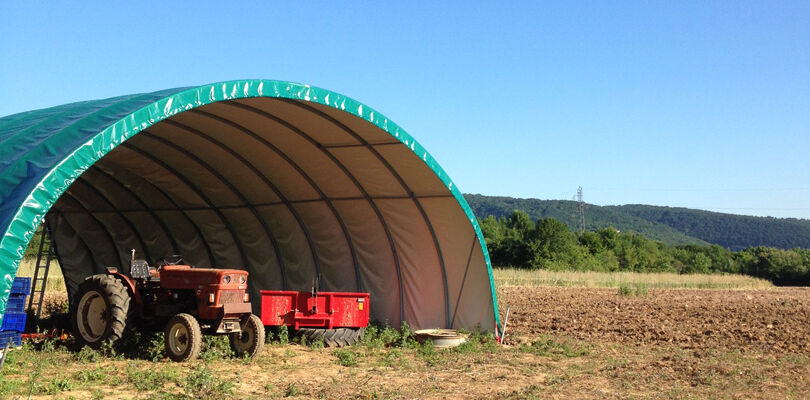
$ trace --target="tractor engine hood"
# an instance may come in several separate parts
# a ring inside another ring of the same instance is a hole
[[[240,270],[230,269],[196,268],[186,265],[163,266],[160,271],[160,279],[162,287],[170,289],[197,289],[203,286],[214,285],[219,285],[224,289],[238,289],[245,290],[247,287],[248,272]]]

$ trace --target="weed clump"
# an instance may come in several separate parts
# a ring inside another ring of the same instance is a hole
[[[199,358],[207,362],[214,360],[230,358],[234,356],[234,354],[230,346],[230,343],[226,335],[203,335],[201,349]]]
[[[520,347],[520,351],[532,353],[539,356],[551,357],[557,359],[564,357],[571,358],[589,355],[592,350],[588,347],[580,344],[574,345],[562,341],[558,341],[550,337],[542,337],[528,345],[523,345]]]
[[[342,366],[349,367],[357,365],[358,361],[359,353],[349,347],[335,350],[333,353],[337,358],[337,363]]]
[[[190,399],[198,399],[202,400],[219,399],[232,395],[235,384],[228,380],[220,379],[214,376],[206,364],[204,366],[193,369],[187,376],[183,386],[185,395]]]
[[[637,283],[632,285],[623,283],[619,286],[618,295],[623,297],[630,296],[648,296],[648,289],[646,284],[642,283]]]

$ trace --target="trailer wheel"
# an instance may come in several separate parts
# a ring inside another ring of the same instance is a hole
[[[199,354],[201,346],[201,330],[198,321],[192,315],[184,313],[180,313],[171,318],[166,326],[165,333],[165,350],[169,358],[175,361],[179,362],[196,359]]]
[[[75,303],[71,310],[73,332],[79,343],[94,348],[98,348],[105,342],[113,343],[121,339],[125,332],[128,323],[131,298],[124,284],[112,275],[98,274],[89,277],[79,285]]]
[[[230,346],[236,355],[241,356],[247,355],[252,358],[261,353],[265,340],[265,332],[263,324],[261,320],[258,316],[251,314],[241,332],[236,332],[229,335]]]
[[[342,328],[328,329],[306,328],[302,328],[298,330],[298,335],[305,337],[308,343],[313,343],[319,341],[323,341],[324,345],[328,347],[341,347],[354,345],[361,340],[364,334],[364,328]]]

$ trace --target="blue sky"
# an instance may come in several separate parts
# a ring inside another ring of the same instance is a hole
[[[550,199],[570,199],[582,185],[586,202],[600,205],[637,203],[706,209],[739,214],[810,218],[810,2],[689,1],[647,2],[404,2],[397,4],[362,2],[165,2],[81,2],[62,4],[6,1],[0,10],[0,116],[77,101],[244,78],[280,79],[305,83],[346,94],[381,111],[424,144],[464,192]]]

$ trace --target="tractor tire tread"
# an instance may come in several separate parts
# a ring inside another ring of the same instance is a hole
[[[191,361],[197,359],[201,350],[202,342],[202,334],[200,326],[195,317],[186,313],[180,313],[172,317],[167,324],[164,334],[165,335],[164,348],[167,355],[170,359],[177,362]],[[171,326],[175,324],[175,320],[180,320],[176,322],[183,323],[186,327],[190,336],[190,349],[182,354],[176,354],[171,351],[168,338]]]
[[[74,334],[81,343],[88,345],[92,348],[98,348],[105,342],[115,343],[125,336],[126,329],[129,324],[131,313],[131,297],[127,289],[122,282],[113,276],[105,274],[97,274],[87,278],[79,286],[76,303],[73,309],[72,315],[74,322]],[[108,307],[110,320],[107,328],[101,338],[94,342],[87,342],[78,331],[76,324],[76,314],[79,300],[83,294],[90,290],[94,290],[102,295],[106,300]]]
[[[318,341],[322,341],[326,347],[345,347],[353,345],[360,341],[364,334],[364,328],[337,328],[333,329],[311,328],[302,328],[298,330],[298,335],[305,337],[308,343],[314,343]]]
[[[229,338],[230,346],[233,352],[239,356],[247,355],[249,358],[253,358],[260,354],[263,348],[265,340],[265,331],[264,326],[261,320],[258,316],[251,314],[246,325],[247,329],[253,330],[254,340],[250,347],[250,348],[245,351],[241,351],[234,343],[240,337],[240,333],[229,334]]]

